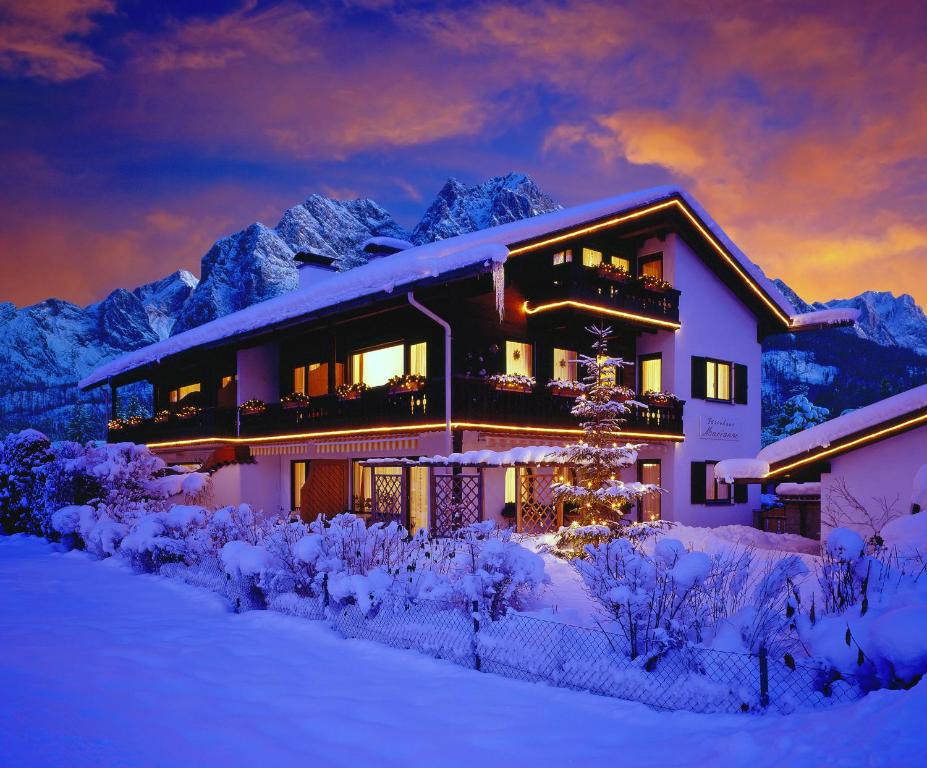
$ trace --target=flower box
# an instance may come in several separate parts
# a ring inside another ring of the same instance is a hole
[[[608,280],[616,282],[629,282],[633,279],[632,275],[628,272],[612,265],[604,264],[597,267],[597,274],[601,277]]]
[[[336,394],[339,400],[344,401],[351,401],[360,399],[364,393],[369,389],[368,385],[360,383],[342,385],[336,388]]]
[[[344,401],[348,401],[357,400],[361,398],[361,392],[357,390],[352,390],[344,392],[338,394],[338,399]]]
[[[310,398],[304,394],[295,392],[283,396],[281,399],[281,404],[282,408],[288,410],[308,407],[310,403]]]
[[[512,382],[497,382],[493,385],[496,390],[510,392],[527,393],[531,392],[532,388],[530,385]]]
[[[178,411],[176,415],[178,419],[185,420],[189,420],[197,416],[199,412],[199,409],[193,406],[187,406]]]
[[[643,288],[647,290],[660,293],[664,293],[668,290],[672,289],[672,285],[667,281],[651,276],[644,276],[640,278],[640,283]]]
[[[546,385],[551,395],[562,397],[570,397],[575,398],[583,392],[580,382],[561,380],[553,380]]]
[[[266,411],[267,405],[264,401],[254,398],[242,404],[239,408],[241,414],[246,415],[258,415]]]
[[[424,388],[425,380],[423,376],[415,374],[407,374],[399,376],[394,376],[387,381],[388,388],[387,392],[391,395],[404,394],[418,392]]]
[[[633,399],[635,396],[635,392],[628,387],[621,386],[617,386],[612,393],[611,398],[614,402],[623,403]]]
[[[170,417],[170,412],[167,410],[160,410],[154,417],[154,422],[160,424],[169,422]]]
[[[649,391],[644,393],[643,400],[650,405],[657,407],[666,407],[674,404],[678,402],[678,398],[672,393]]]

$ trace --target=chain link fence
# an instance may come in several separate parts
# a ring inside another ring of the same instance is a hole
[[[670,649],[655,657],[631,659],[626,639],[619,634],[513,613],[491,622],[474,604],[468,609],[453,603],[389,595],[365,613],[356,603],[340,605],[330,601],[326,589],[314,597],[285,593],[267,597],[252,578],[230,577],[215,558],[190,566],[171,564],[161,566],[160,574],[221,593],[237,611],[268,609],[304,618],[327,621],[341,636],[378,642],[395,648],[410,649],[469,668],[529,682],[543,682],[560,687],[639,702],[658,709],[691,711],[701,713],[776,712],[785,714],[801,709],[817,709],[854,701],[865,694],[858,680],[807,660],[795,660],[794,668],[765,654],[744,654],[691,646]]]

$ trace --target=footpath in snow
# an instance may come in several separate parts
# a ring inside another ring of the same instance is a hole
[[[216,595],[157,577],[136,575],[116,560],[96,561],[79,552],[63,553],[37,538],[0,538],[0,721],[4,725],[0,761],[5,766],[385,766],[559,766],[621,763],[642,766],[881,766],[919,764],[923,756],[922,724],[927,714],[927,686],[907,692],[878,691],[857,703],[827,711],[787,716],[725,716],[653,711],[641,705],[482,674],[410,652],[340,638],[322,624],[270,612],[231,613]]]

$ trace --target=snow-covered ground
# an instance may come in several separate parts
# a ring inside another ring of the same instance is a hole
[[[39,539],[0,536],[0,764],[12,766],[357,766],[532,766],[628,763],[637,766],[880,766],[920,764],[923,754],[922,722],[927,714],[927,687],[873,693],[858,703],[825,711],[787,716],[728,716],[657,712],[640,705],[482,674],[413,653],[340,638],[322,624],[269,612],[231,613],[216,595],[158,577],[136,575],[115,559],[96,561],[79,552],[63,553]]]

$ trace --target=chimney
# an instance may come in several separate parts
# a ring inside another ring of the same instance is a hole
[[[334,264],[335,258],[312,251],[303,251],[295,254],[294,258],[298,266],[298,284],[299,288],[324,280],[337,272],[337,268]]]

